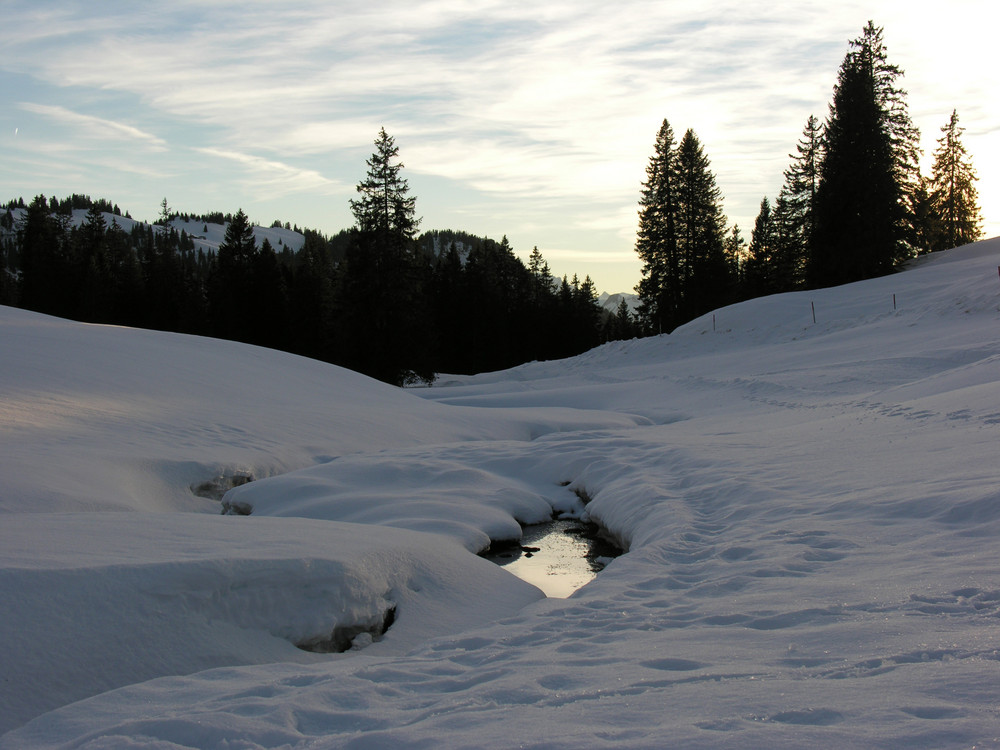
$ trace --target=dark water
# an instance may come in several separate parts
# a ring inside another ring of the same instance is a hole
[[[612,558],[622,554],[622,550],[600,536],[596,526],[571,519],[560,519],[546,523],[525,527],[519,544],[494,546],[484,556],[526,581],[538,587],[549,597],[565,598],[593,579]]]

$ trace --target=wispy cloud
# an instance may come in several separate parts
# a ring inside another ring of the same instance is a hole
[[[71,111],[61,106],[22,102],[17,105],[19,109],[46,117],[69,127],[78,129],[85,137],[105,139],[119,139],[123,137],[140,142],[155,150],[166,150],[167,144],[163,139],[130,125],[115,121]]]
[[[341,191],[345,189],[342,183],[325,177],[315,170],[304,169],[255,155],[224,149],[209,147],[200,147],[192,149],[197,153],[234,162],[242,166],[252,175],[258,189],[263,189],[270,195],[283,195],[300,192],[327,193]]]

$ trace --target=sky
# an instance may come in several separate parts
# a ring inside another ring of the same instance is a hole
[[[958,111],[965,145],[976,168],[986,237],[1000,236],[1000,123],[990,6],[985,0],[959,0],[943,5],[891,0],[820,2],[713,0],[697,3],[675,0],[523,0],[219,1],[157,3],[0,0],[0,200],[81,193],[111,200],[137,219],[156,219],[163,197],[177,212],[243,211],[265,226],[276,219],[331,234],[353,224],[349,204],[381,127],[395,139],[423,229],[456,229],[498,239],[505,235],[523,259],[537,246],[556,275],[590,275],[601,292],[631,291],[642,275],[634,249],[638,200],[657,131],[665,118],[679,135],[691,127],[704,145],[724,201],[724,212],[748,240],[762,197],[775,198],[808,116],[825,117],[843,55],[869,19],[884,28],[890,62],[902,68],[910,115],[922,135],[925,169],[953,109]]]

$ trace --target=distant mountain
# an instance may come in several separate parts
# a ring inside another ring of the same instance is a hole
[[[624,298],[629,311],[632,315],[636,314],[639,303],[639,298],[637,294],[623,292],[612,294],[604,293],[599,294],[598,301],[598,305],[604,310],[610,313],[616,313],[621,302]]]

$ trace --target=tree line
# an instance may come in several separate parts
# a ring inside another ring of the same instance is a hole
[[[763,198],[748,244],[737,226],[727,229],[720,192],[701,143],[691,129],[678,141],[668,121],[664,120],[657,134],[641,192],[636,251],[643,263],[640,285],[636,286],[643,333],[665,332],[718,306],[761,295],[841,284],[889,273],[902,262],[919,254],[958,246],[980,239],[982,222],[971,159],[962,143],[958,115],[954,110],[938,141],[930,177],[919,173],[919,134],[909,117],[905,91],[898,85],[903,71],[889,63],[882,30],[869,21],[859,38],[852,40],[840,69],[825,123],[810,115],[775,202]]]
[[[394,384],[431,380],[439,372],[470,373],[508,368],[526,361],[570,356],[591,348],[609,336],[624,338],[634,335],[632,318],[627,309],[609,317],[600,310],[591,278],[555,280],[536,246],[527,265],[519,259],[505,236],[499,241],[454,231],[416,232],[419,222],[393,139],[382,130],[352,208],[357,225],[330,237],[306,229],[300,250],[255,241],[254,226],[244,213],[191,215],[172,212],[164,198],[159,219],[153,224],[135,223],[128,232],[117,222],[122,212],[106,201],[77,196],[63,200],[38,196],[28,204],[13,200],[0,215],[0,302],[72,319],[213,336],[283,350],[334,363]],[[173,220],[226,224],[225,237],[215,254],[196,247],[194,237],[171,226]],[[73,210],[88,210],[82,223],[72,221]]]

